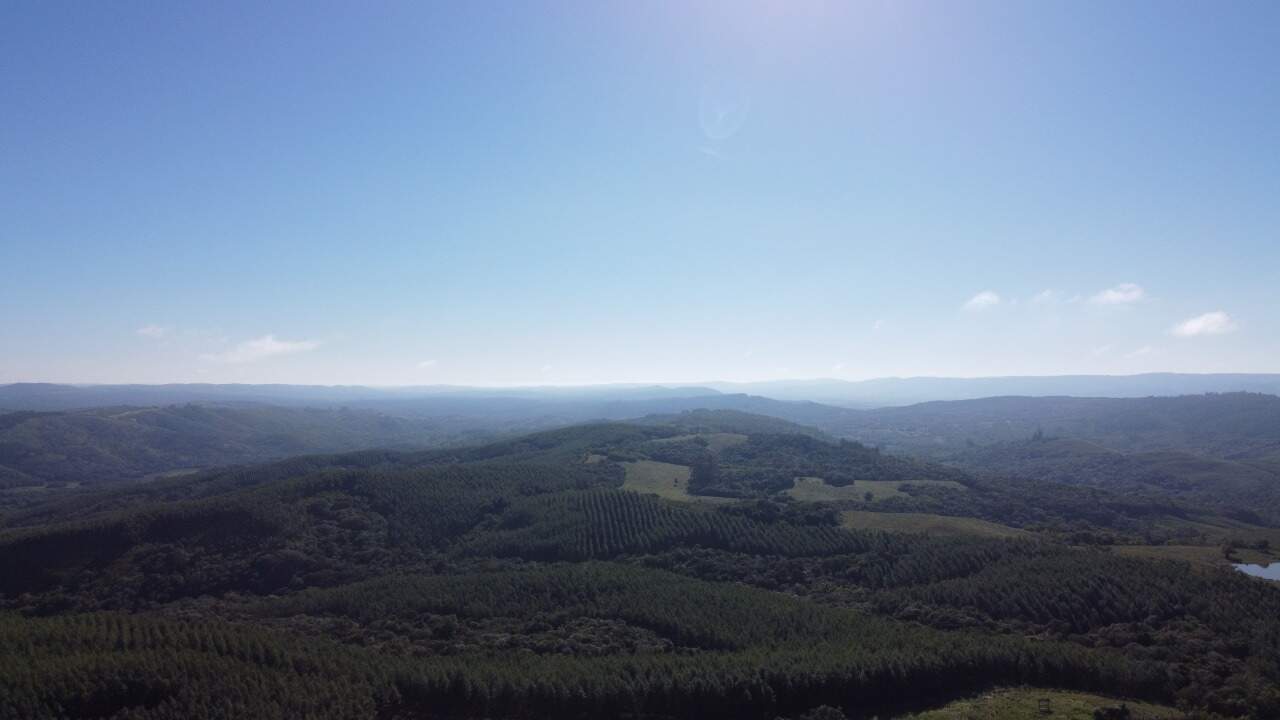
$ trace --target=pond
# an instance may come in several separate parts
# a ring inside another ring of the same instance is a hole
[[[1247,574],[1254,576],[1272,580],[1280,580],[1280,562],[1276,562],[1265,565],[1255,564],[1233,564],[1236,569]]]

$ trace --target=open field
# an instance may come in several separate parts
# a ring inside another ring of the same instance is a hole
[[[181,468],[172,470],[153,473],[147,475],[140,479],[143,481],[149,481],[176,478],[194,474],[199,472],[203,468],[195,467]]]
[[[1221,545],[1120,545],[1114,547],[1114,552],[1127,556],[1186,561],[1194,564],[1226,567],[1234,563],[1252,563],[1265,565],[1280,561],[1280,554],[1275,550],[1264,551],[1248,547],[1233,549],[1229,559],[1223,555]]]
[[[929,485],[949,487],[966,491],[965,485],[952,481],[942,481],[926,480],[906,482],[896,481],[878,481],[860,480],[849,486],[830,486],[822,478],[810,477],[797,477],[794,483],[794,487],[786,492],[793,498],[800,501],[817,502],[847,500],[866,501],[866,493],[872,493],[871,501],[876,502],[894,497],[907,496],[899,488],[905,484]]]
[[[1233,549],[1229,562],[1268,564],[1280,560],[1280,528],[1270,528],[1253,525],[1226,518],[1216,518],[1209,522],[1170,517],[1165,526],[1181,529],[1189,529],[1199,534],[1200,540],[1184,546],[1189,555],[1196,554],[1189,548],[1200,548],[1200,556],[1219,562],[1226,561],[1221,554],[1220,546],[1229,541],[1243,542],[1245,546]],[[1270,547],[1262,548],[1255,547],[1263,541]],[[1160,550],[1161,546],[1156,546],[1155,552],[1170,552]]]
[[[1164,524],[1170,528],[1190,529],[1200,533],[1205,537],[1205,544],[1220,544],[1226,540],[1235,539],[1242,540],[1250,544],[1265,540],[1275,547],[1280,547],[1280,528],[1263,527],[1221,517],[1215,518],[1210,522],[1170,517]]]
[[[1226,566],[1228,563],[1223,556],[1219,546],[1195,545],[1119,545],[1114,547],[1113,551],[1124,556],[1185,561],[1203,565]]]
[[[654,494],[665,499],[686,502],[722,503],[734,501],[730,498],[724,498],[704,496],[693,496],[688,493],[688,482],[691,469],[687,466],[645,460],[625,463],[625,477],[623,489],[641,493]]]
[[[1130,710],[1132,720],[1172,720],[1185,718],[1184,714],[1173,708],[1132,701],[1125,701],[1085,693],[1029,688],[1009,688],[995,690],[976,697],[953,702],[941,708],[902,717],[917,720],[968,720],[975,717],[984,720],[1019,720],[1042,717],[1054,720],[1093,720],[1093,711],[1099,707],[1118,706],[1123,702]],[[1038,703],[1042,699],[1049,700],[1050,714],[1041,714]]]
[[[841,526],[853,529],[867,529],[894,532],[909,532],[936,535],[958,536],[963,535],[989,537],[1018,537],[1028,535],[1027,531],[978,519],[946,516],[922,513],[882,513],[866,511],[846,511],[841,514]]]
[[[1280,562],[1280,555],[1277,551],[1276,546],[1273,545],[1271,549],[1266,551],[1250,548],[1237,548],[1233,550],[1231,557],[1231,562],[1242,563],[1249,563],[1267,565],[1278,562]]]

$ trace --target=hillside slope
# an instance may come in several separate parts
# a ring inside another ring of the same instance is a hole
[[[1235,716],[1269,717],[1279,709],[1280,588],[1216,567],[1197,569],[1050,542],[1048,536],[1011,540],[847,529],[828,505],[792,502],[773,493],[710,506],[623,490],[627,464],[652,454],[710,451],[723,466],[765,473],[821,472],[857,484],[875,476],[957,471],[889,457],[853,442],[828,443],[805,434],[738,434],[743,417],[700,414],[682,424],[599,424],[561,429],[460,450],[413,452],[373,451],[292,459],[68,496],[0,531],[0,641],[13,650],[0,659],[0,715],[8,717],[442,717],[795,718],[820,705],[880,717],[971,695],[992,686],[1034,685],[1140,698]]]
[[[427,447],[461,439],[456,433],[435,422],[397,418],[366,411],[243,406],[182,405],[153,408],[121,408],[66,412],[23,412],[0,415],[0,478],[8,477],[8,484],[95,483],[134,478],[180,469],[253,462],[306,453],[333,452],[371,447]]]
[[[1045,436],[1084,440],[1112,449],[1127,452],[1156,451],[1182,451],[1229,459],[1262,457],[1280,452],[1280,396],[1251,393],[1230,393],[1168,397],[1126,398],[1026,397],[994,397],[977,400],[924,403],[912,406],[865,411],[847,417],[841,427],[823,429],[893,451],[943,457],[973,445],[1025,440],[1038,432]]]
[[[1068,484],[1096,487],[1127,496],[1180,498],[1196,505],[1271,524],[1280,524],[1280,469],[1257,463],[1225,460],[1174,450],[1122,453],[1088,441],[1048,438],[981,446],[960,453],[951,460],[954,464],[979,474],[1017,476]]]

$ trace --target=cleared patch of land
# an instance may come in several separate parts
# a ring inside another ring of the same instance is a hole
[[[796,500],[812,502],[830,502],[844,500],[868,501],[867,493],[871,493],[870,501],[875,502],[895,497],[907,496],[900,488],[904,485],[923,485],[949,487],[960,490],[967,490],[965,486],[957,482],[951,481],[925,480],[905,482],[901,481],[881,481],[859,480],[848,486],[833,486],[826,483],[822,478],[810,477],[797,477],[794,482],[794,486],[786,492]]]
[[[866,511],[846,511],[841,514],[841,525],[846,528],[878,530],[892,532],[907,532],[949,536],[1017,537],[1028,535],[1027,531],[974,518],[956,517],[922,513],[885,513]]]
[[[1251,547],[1234,547],[1229,558],[1223,555],[1222,546],[1218,545],[1122,545],[1114,546],[1114,552],[1127,556],[1186,561],[1194,564],[1226,567],[1234,563],[1243,563],[1268,564],[1280,561],[1280,556],[1275,549],[1262,550]]]
[[[1043,717],[1059,720],[1093,720],[1094,709],[1126,704],[1135,720],[1172,720],[1186,718],[1184,714],[1174,708],[1139,702],[1122,700],[1084,693],[1028,688],[996,689],[977,697],[956,701],[941,708],[902,717],[918,720],[967,720],[972,717],[987,720],[1020,720]],[[1050,714],[1041,714],[1039,704],[1042,699],[1049,701]]]
[[[155,480],[168,479],[190,475],[200,472],[201,468],[197,467],[190,467],[158,472],[149,474],[140,479],[144,481],[151,481]]]
[[[1183,532],[1189,531],[1196,536],[1183,544],[1187,547],[1202,547],[1222,560],[1220,547],[1228,542],[1236,545],[1231,554],[1230,562],[1258,563],[1263,564],[1280,560],[1280,528],[1271,528],[1254,525],[1223,517],[1197,520],[1169,517],[1161,525]]]
[[[1227,564],[1219,546],[1195,545],[1116,545],[1112,551],[1125,556],[1184,561],[1196,564],[1222,566]]]
[[[1219,544],[1224,541],[1232,539],[1242,540],[1248,543],[1255,543],[1261,540],[1266,540],[1273,545],[1280,546],[1280,528],[1271,528],[1254,525],[1223,517],[1216,517],[1209,520],[1197,520],[1169,517],[1161,523],[1166,527],[1181,530],[1191,530],[1199,533],[1205,538],[1205,544]]]
[[[666,499],[685,502],[694,502],[717,503],[734,502],[731,498],[690,495],[687,488],[691,469],[687,466],[646,460],[624,463],[625,475],[623,489],[643,493],[655,494]]]
[[[1278,562],[1280,562],[1280,556],[1277,555],[1277,551],[1274,547],[1267,550],[1261,550],[1246,547],[1233,549],[1230,561],[1238,563],[1249,563],[1267,565]]]
[[[717,454],[726,448],[745,443],[749,439],[747,435],[734,433],[701,433],[676,436],[653,441],[657,443],[670,443],[681,442],[700,438],[707,441],[707,448],[712,452]]]

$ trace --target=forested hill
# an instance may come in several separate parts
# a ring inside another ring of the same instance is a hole
[[[827,431],[895,451],[942,457],[969,446],[1025,440],[1038,432],[1045,436],[1085,440],[1117,451],[1183,451],[1229,459],[1258,458],[1280,455],[1280,396],[1255,393],[1226,393],[1169,397],[1129,398],[1026,397],[997,397],[975,400],[924,403],[905,407],[874,410],[850,415],[841,426],[823,426]]]
[[[953,460],[954,464],[983,475],[1021,476],[1062,483],[1103,488],[1120,495],[1162,496],[1187,500],[1197,507],[1207,508],[1273,524],[1280,524],[1280,464],[1269,460],[1226,460],[1180,451],[1155,451],[1123,453],[1088,441],[1043,437],[977,447],[959,453]]]
[[[1199,509],[1253,523],[1280,524],[1280,398],[1256,393],[1137,399],[1001,398],[863,411],[737,395],[648,397],[665,391],[650,389],[587,399],[461,398],[441,400],[432,412],[456,411],[470,414],[409,417],[358,409],[200,405],[0,414],[0,489],[96,483],[302,454],[366,448],[451,448],[568,424],[572,418],[588,412],[607,418],[657,411],[634,425],[680,427],[685,435],[713,433],[776,437],[767,453],[790,453],[786,468],[744,455],[765,441],[711,451],[686,441],[639,451],[646,457],[690,468],[690,488],[699,494],[723,497],[753,497],[789,491],[797,477],[810,477],[797,493],[843,484],[844,469],[876,459],[879,474],[910,456],[946,463],[969,472],[964,483],[985,493],[958,494],[946,486],[945,469],[920,464],[898,473],[931,480],[910,495],[894,492],[875,499],[877,508],[958,514],[1015,524],[1057,522],[1078,512],[1114,514],[1093,517],[1092,523],[1133,534],[1152,523],[1132,521],[1140,510],[1168,500],[1164,513],[1184,514]],[[847,446],[833,463],[828,461],[830,441],[801,447],[787,435],[807,435],[816,439],[855,438],[865,458]],[[1014,488],[1021,481],[1039,482],[1040,502],[1026,504],[1027,488]],[[0,505],[28,505],[39,496],[7,495]],[[1107,493],[1099,499],[1072,487],[1083,486]],[[465,450],[503,455],[505,447]],[[973,501],[1003,495],[1007,504]]]
[[[943,462],[983,477],[1013,477],[1096,488],[1144,503],[1166,498],[1252,522],[1280,524],[1280,397],[1252,392],[1171,397],[1131,398],[1008,397],[933,403],[863,412],[844,425],[827,429],[837,434],[880,446],[887,451]]]
[[[784,418],[825,422],[853,411],[804,403],[784,403],[761,398],[728,395],[648,397],[653,391],[628,391],[625,397],[546,399],[511,397],[468,397],[379,401],[377,410],[339,406],[303,407],[256,404],[190,404],[155,407],[120,407],[50,412],[28,411],[0,414],[0,487],[113,481],[184,469],[259,461],[299,454],[379,447],[436,447],[468,443],[599,419],[630,419],[661,413],[660,422],[673,421],[680,413],[735,412],[742,431],[807,432]],[[760,410],[764,415],[748,413],[742,409]],[[714,420],[723,427],[727,415]]]
[[[1068,396],[1077,397],[1138,398],[1161,396],[1167,397],[1211,393],[1252,392],[1280,394],[1280,374],[1214,373],[1146,373],[1131,375],[1077,375],[980,377],[974,378],[932,377],[882,378],[854,381],[826,379],[769,381],[744,383],[706,383],[711,387],[724,392],[756,394],[783,400],[807,400],[844,406],[869,408],[908,405],[927,402],[967,400],[1006,396],[1039,397]]]
[[[336,386],[277,384],[212,384],[200,383],[76,385],[52,383],[0,383],[0,410],[71,410],[104,407],[133,406],[153,406],[193,403],[227,404],[236,403],[254,403],[298,407],[360,406],[407,401],[440,402],[478,400],[519,400],[549,403],[575,403],[707,396],[719,393],[709,387],[645,385],[606,385],[574,387],[477,388],[454,386],[371,387],[354,385]]]
[[[0,681],[0,717],[759,718],[800,717],[823,705],[856,717],[885,716],[1007,685],[1072,688],[1242,717],[1273,717],[1280,709],[1280,589],[1222,568],[1128,558],[1108,547],[1074,547],[1032,524],[1014,539],[873,532],[842,521],[847,503],[875,511],[903,502],[940,503],[937,508],[1046,515],[1044,487],[989,489],[959,471],[888,455],[861,444],[787,432],[774,421],[727,413],[690,413],[641,424],[605,423],[555,430],[470,448],[413,452],[375,451],[299,458],[52,498],[4,517],[0,537]],[[1081,528],[1107,495],[1088,492],[1079,504],[1057,504],[1062,521]],[[819,478],[826,501],[796,496],[796,477]]]
[[[73,483],[88,484],[134,478],[181,469],[254,462],[306,453],[333,452],[372,447],[428,447],[482,437],[460,433],[443,422],[398,418],[368,411],[245,406],[182,405],[153,408],[116,408],[66,412],[22,412],[0,415],[0,487]]]
[[[517,399],[542,402],[576,402],[710,396],[715,394],[748,395],[784,401],[820,403],[844,407],[877,408],[929,402],[1015,396],[1032,397],[1054,396],[1132,398],[1240,392],[1280,393],[1280,374],[1199,374],[1155,373],[1132,375],[1030,376],[971,378],[922,377],[847,381],[830,379],[788,380],[742,383],[712,382],[684,385],[611,384],[580,386],[538,386],[503,388],[436,385],[391,387],[252,384],[75,385],[52,383],[28,383],[0,384],[0,410],[66,410],[92,407],[169,405],[193,402],[215,403],[252,402],[297,406],[354,405],[476,399]]]

